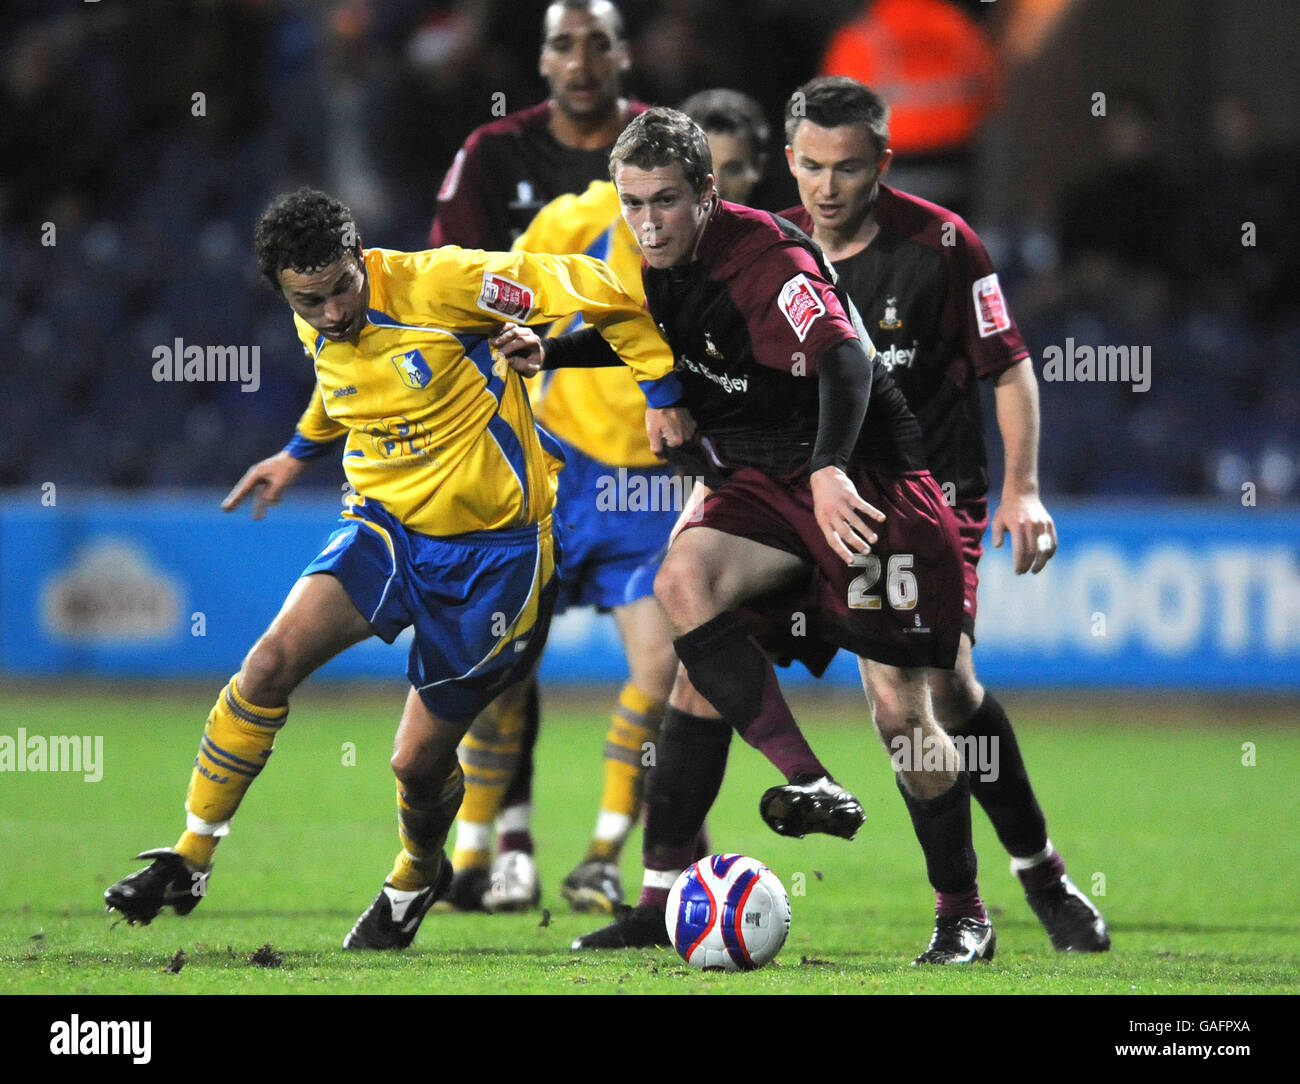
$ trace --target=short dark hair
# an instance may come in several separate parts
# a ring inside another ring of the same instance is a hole
[[[670,108],[654,107],[637,116],[621,133],[611,152],[609,166],[611,178],[617,179],[617,167],[621,164],[649,170],[680,162],[686,179],[697,195],[702,191],[705,179],[714,171],[707,135],[688,115]]]
[[[610,22],[617,41],[625,40],[624,22],[619,8],[610,0],[554,0],[548,6],[544,17],[543,34],[550,19],[552,10],[557,9],[583,11],[599,19],[598,8],[608,8],[612,17]]]
[[[253,233],[259,273],[276,292],[281,291],[280,273],[284,268],[307,273],[329,266],[349,253],[361,258],[360,239],[352,212],[343,203],[321,191],[305,187],[277,197],[261,216]]]
[[[800,121],[807,120],[823,128],[860,124],[867,128],[877,155],[883,155],[889,146],[889,107],[882,97],[860,82],[845,76],[825,76],[808,81],[795,91],[787,103],[785,113],[785,133],[787,144],[791,143]]]
[[[737,91],[725,88],[715,88],[697,92],[681,104],[680,110],[691,117],[705,132],[747,137],[751,140],[755,153],[765,152],[770,136],[770,128],[761,108],[753,99]]]

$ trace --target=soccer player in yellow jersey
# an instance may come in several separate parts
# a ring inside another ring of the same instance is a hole
[[[311,562],[210,712],[195,762],[186,802],[187,825],[175,847],[144,852],[152,864],[107,889],[105,902],[133,922],[149,923],[165,905],[187,915],[203,896],[215,849],[286,720],[290,693],[315,669],[349,646],[376,634],[389,643],[408,625],[416,629],[407,673],[412,686],[394,744],[401,850],[381,892],[344,940],[345,949],[394,949],[410,944],[423,916],[452,878],[442,847],[464,789],[455,749],[470,722],[495,696],[530,672],[544,642],[557,588],[552,516],[561,452],[535,422],[521,381],[492,349],[492,335],[502,321],[548,323],[581,312],[635,370],[654,416],[681,396],[670,355],[645,314],[604,265],[588,257],[492,253],[448,247],[418,254],[362,248],[351,212],[324,193],[304,189],[273,202],[256,227],[260,272],[293,309],[300,340],[315,366],[318,386],[287,448],[250,468],[222,505],[230,511],[252,493],[257,519],[313,457],[346,436],[343,464],[354,493],[327,547]],[[690,435],[684,410],[661,411],[680,436]]]
[[[558,519],[565,557],[557,611],[589,605],[612,612],[630,670],[613,712],[604,747],[604,780],[594,832],[583,861],[564,878],[560,891],[575,910],[610,913],[623,901],[618,861],[623,844],[640,811],[644,776],[660,726],[683,725],[664,709],[677,667],[671,636],[653,592],[653,581],[669,534],[690,492],[692,480],[664,466],[645,437],[645,399],[626,367],[552,369],[530,386],[540,423],[561,442],[567,464],[559,478]],[[498,703],[472,726],[460,748],[467,798],[459,814],[454,861],[457,877],[449,898],[458,907],[496,911],[523,909],[538,903],[539,888],[527,833],[530,804],[506,798],[507,787],[533,749],[521,730],[522,714]],[[583,252],[606,261],[632,296],[643,301],[640,249],[625,222],[614,183],[601,179],[579,194],[560,196],[541,209],[515,243],[516,251]],[[717,157],[720,190],[732,201],[746,202],[762,173],[768,130],[759,105],[736,91],[717,89],[699,93],[685,103],[706,132]],[[502,852],[488,870],[492,817],[498,817]],[[579,316],[551,328],[554,335],[567,332],[583,322]],[[511,839],[528,840],[529,850],[512,850]]]

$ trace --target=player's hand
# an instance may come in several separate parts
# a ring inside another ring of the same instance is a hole
[[[495,335],[489,341],[491,346],[504,356],[515,371],[526,377],[531,377],[541,370],[544,357],[544,343],[541,337],[529,328],[511,323],[500,325]]]
[[[647,408],[645,414],[646,429],[652,451],[660,457],[664,457],[666,449],[681,448],[695,436],[696,424],[686,407],[659,408]]]
[[[227,512],[235,510],[250,493],[254,493],[253,520],[263,519],[268,507],[278,503],[281,494],[305,469],[306,461],[295,458],[284,451],[263,460],[249,468],[222,502],[221,509]]]
[[[1033,494],[1009,494],[1004,491],[1002,500],[992,519],[992,535],[995,548],[1001,548],[1005,536],[1009,533],[1011,537],[1014,568],[1016,575],[1030,571],[1036,574],[1042,570],[1059,547],[1054,522],[1039,498]]]
[[[828,466],[813,472],[810,476],[815,518],[832,550],[848,564],[852,563],[855,554],[871,553],[871,545],[879,538],[867,521],[885,522],[885,515],[862,498],[847,475],[837,467]]]

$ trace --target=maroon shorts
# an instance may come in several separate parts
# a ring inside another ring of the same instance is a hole
[[[851,477],[862,499],[886,514],[885,524],[872,524],[880,538],[869,555],[850,567],[829,547],[814,516],[811,490],[806,478],[788,484],[748,468],[734,472],[705,502],[686,527],[705,526],[788,552],[812,563],[809,579],[792,589],[747,600],[745,614],[761,644],[783,663],[797,658],[819,675],[840,647],[862,657],[901,667],[953,667],[962,630],[964,576],[958,525],[937,484],[926,470],[887,476],[859,468]]]
[[[977,565],[983,552],[982,541],[988,525],[988,502],[982,498],[958,501],[953,511],[958,525],[963,563],[964,587],[963,610],[963,630],[974,644],[974,632],[977,609],[977,592],[978,582]]]

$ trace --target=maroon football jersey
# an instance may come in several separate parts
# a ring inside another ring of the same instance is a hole
[[[472,131],[443,180],[430,236],[430,247],[450,244],[493,251],[507,251],[543,206],[560,195],[583,192],[593,180],[608,179],[608,158],[613,145],[594,150],[573,149],[559,142],[549,130],[551,104],[547,100],[533,107],[508,115]],[[630,102],[629,119],[648,108],[638,102]]]
[[[881,185],[876,211],[880,231],[864,251],[834,264],[841,288],[857,308],[882,364],[887,368],[921,425],[927,466],[940,483],[953,482],[958,499],[980,497],[988,491],[989,479],[978,380],[996,375],[1029,356],[984,247],[962,218],[939,206]],[[812,230],[811,217],[801,206],[784,214],[801,229]]]
[[[820,405],[818,376],[822,356],[846,340],[860,337],[824,266],[820,251],[802,231],[772,214],[721,200],[705,227],[694,261],[667,269],[643,268],[647,305],[675,356],[675,371],[683,386],[684,399],[702,434],[710,438],[726,466],[753,466],[775,474],[807,467],[817,433]],[[853,460],[883,471],[920,467],[919,431],[901,395],[880,363],[873,363],[872,394]]]

